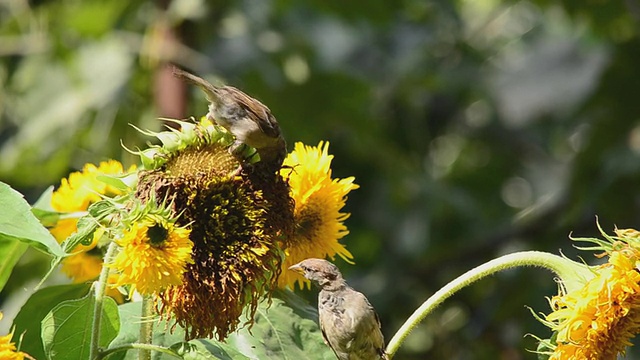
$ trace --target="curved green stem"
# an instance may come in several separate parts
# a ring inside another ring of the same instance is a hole
[[[99,354],[99,344],[101,325],[103,301],[105,290],[107,285],[109,272],[110,270],[107,266],[103,266],[98,281],[94,285],[95,292],[92,325],[90,348],[90,359],[97,359]],[[113,256],[117,248],[117,246],[113,241],[109,246],[104,257],[104,264],[110,263]]]
[[[516,267],[525,266],[539,266],[550,270],[563,279],[573,276],[580,271],[576,267],[576,263],[556,255],[544,252],[530,251],[525,251],[507,255],[494,259],[467,272],[452,281],[435,293],[420,306],[405,322],[393,337],[389,343],[386,350],[389,360],[393,357],[410,332],[430,313],[445,300],[458,291],[476,281],[500,271]]]

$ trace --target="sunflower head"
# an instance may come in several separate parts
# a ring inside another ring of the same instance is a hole
[[[253,318],[259,297],[275,286],[281,268],[282,254],[278,244],[293,233],[293,203],[289,195],[289,186],[279,174],[255,171],[250,159],[251,149],[240,155],[230,153],[229,148],[235,139],[225,130],[206,121],[197,124],[179,122],[183,130],[157,134],[165,146],[141,153],[148,168],[140,174],[136,197],[143,202],[161,199],[171,205],[172,214],[179,216],[176,225],[191,227],[189,238],[193,242],[192,262],[187,264],[180,284],[169,287],[160,294],[160,311],[186,329],[187,338],[216,336],[221,340],[237,328],[243,309],[248,306],[249,319]]]
[[[580,238],[573,240],[589,242],[596,245],[584,249],[603,251],[599,256],[608,258],[607,262],[601,265],[590,267],[586,265],[581,265],[588,270],[588,276],[582,276],[577,279],[562,279],[559,294],[549,300],[552,311],[541,321],[555,332],[552,339],[540,339],[546,350],[542,353],[553,359],[616,359],[618,355],[624,354],[631,338],[640,331],[640,273],[637,268],[640,263],[640,233],[634,229],[621,230],[615,229],[616,236],[610,236],[602,232],[604,239]],[[574,284],[569,288],[561,285],[568,280]]]
[[[133,221],[125,230],[123,234],[116,242],[120,247],[120,251],[112,262],[107,265],[116,270],[118,274],[112,287],[129,286],[129,297],[136,290],[142,294],[156,294],[169,287],[182,284],[182,274],[186,271],[186,265],[192,262],[191,253],[193,244],[189,239],[190,229],[183,227],[175,226],[176,219],[171,217],[169,211],[151,201],[139,209],[134,209],[131,214]]]
[[[353,177],[342,179],[332,179],[331,174],[331,163],[333,156],[328,154],[329,142],[321,142],[316,146],[306,146],[298,142],[291,153],[286,157],[281,173],[288,181],[291,187],[291,196],[295,202],[294,218],[295,228],[294,235],[283,245],[286,255],[283,265],[283,269],[287,269],[291,266],[307,258],[328,258],[334,259],[336,255],[349,262],[354,256],[338,241],[349,233],[343,222],[349,217],[348,213],[340,212],[346,203],[347,195],[350,191],[358,188]],[[291,271],[283,271],[279,281],[279,287],[289,286],[293,288],[297,282],[300,287],[310,286],[310,282],[300,275]]]
[[[112,175],[115,176],[122,176],[135,170],[135,166],[130,167],[126,172],[122,164],[115,160],[103,161],[97,166],[90,163],[84,165],[82,171],[71,173],[68,177],[61,180],[61,183],[57,190],[52,193],[51,204],[52,209],[61,213],[77,213],[87,211],[90,205],[100,200],[104,197],[114,197],[123,194],[123,191],[105,182],[101,177]],[[63,241],[69,236],[77,230],[77,218],[68,217],[60,219],[50,231],[59,242]]]
[[[18,350],[15,344],[12,340],[13,332],[8,334],[0,337],[0,359],[13,360],[22,360],[26,358],[33,360],[33,358],[26,353]],[[0,321],[3,317],[3,312],[0,312]]]
[[[86,164],[81,171],[72,173],[66,178],[62,179],[59,187],[52,193],[51,202],[51,208],[60,213],[60,217],[50,231],[59,242],[63,242],[71,254],[63,259],[61,269],[73,282],[78,283],[94,280],[98,277],[102,269],[105,244],[108,240],[108,236],[102,227],[97,227],[82,241],[69,242],[70,237],[77,235],[83,231],[79,227],[79,218],[90,213],[90,209],[103,199],[123,198],[127,191],[127,186],[117,187],[110,183],[109,178],[114,179],[121,178],[134,172],[135,166],[125,170],[122,164],[114,159],[96,164]],[[109,291],[108,294],[121,303],[123,299],[122,295],[116,291]],[[103,214],[105,222],[110,222],[111,214]]]

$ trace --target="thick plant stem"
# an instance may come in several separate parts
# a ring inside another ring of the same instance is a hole
[[[94,297],[94,309],[93,313],[91,337],[90,348],[90,359],[98,359],[99,351],[99,343],[101,326],[103,302],[105,290],[108,282],[108,277],[110,269],[106,266],[103,266],[98,281],[94,285],[95,296]],[[104,258],[104,264],[110,263],[113,256],[117,248],[117,246],[113,241],[108,248]]]
[[[152,344],[153,328],[152,314],[153,312],[153,299],[151,295],[144,295],[142,302],[142,321],[140,325],[140,329],[139,340],[141,344]],[[147,348],[139,348],[139,360],[151,360],[151,350]]]
[[[389,360],[393,357],[410,332],[430,313],[445,300],[459,290],[467,286],[476,281],[500,271],[516,267],[525,266],[536,266],[546,268],[557,274],[561,278],[565,278],[574,274],[576,270],[574,266],[570,265],[570,261],[557,255],[543,252],[531,251],[527,251],[506,255],[483,264],[465,273],[452,281],[435,293],[428,299],[410,316],[393,337],[389,343],[386,350]]]

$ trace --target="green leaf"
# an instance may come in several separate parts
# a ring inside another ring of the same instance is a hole
[[[77,231],[75,232],[64,241],[62,245],[63,249],[70,252],[79,244],[81,243],[84,245],[90,245],[93,240],[93,234],[97,229],[99,224],[94,217],[87,215],[89,216],[84,216],[78,219],[77,226]]]
[[[45,317],[42,322],[42,339],[47,357],[53,360],[60,359],[88,359],[89,357],[95,299],[91,293],[83,298],[64,301],[53,308]],[[111,298],[106,296],[103,300],[101,319],[100,337],[98,343],[100,347],[106,347],[117,335],[120,327],[117,303]]]
[[[54,186],[49,186],[40,196],[36,202],[34,203],[33,207],[42,210],[54,212],[55,211],[51,205]]]
[[[95,218],[99,221],[114,213],[116,210],[114,203],[110,200],[101,200],[90,205],[88,209],[89,214]]]
[[[139,340],[139,335],[141,319],[141,302],[133,302],[120,305],[118,308],[120,316],[120,331],[117,337],[113,340],[109,346],[111,348],[140,341]],[[155,345],[169,347],[174,344],[178,344],[184,341],[184,330],[178,326],[174,332],[167,331],[168,325],[166,321],[159,321],[154,324],[154,329],[152,343]],[[124,359],[131,360],[138,360],[138,350],[130,350],[128,351],[115,353],[109,357],[109,360],[120,360]],[[166,354],[160,354],[152,352],[153,359],[176,359]]]
[[[79,218],[77,224],[77,230],[63,242],[62,247],[69,252],[73,250],[78,244],[89,245],[93,242],[93,235],[99,226],[99,222],[115,212],[116,208],[112,202],[108,200],[102,200],[89,206],[88,210],[88,214]]]
[[[21,194],[14,190],[7,184],[0,182],[0,208],[4,212],[0,218],[0,240],[11,241],[20,241],[28,244],[40,250],[59,257],[64,256],[64,252],[56,240],[34,215],[31,211],[31,207],[25,200]]]
[[[43,192],[39,198],[35,203],[32,208],[32,212],[40,221],[43,226],[48,227],[56,226],[55,225],[61,217],[61,213],[54,210],[51,205],[51,201],[53,192],[53,186],[50,186]]]
[[[37,219],[39,220],[42,225],[48,228],[55,226],[57,222],[61,219],[61,213],[55,211],[51,211],[40,209],[35,207],[32,208],[32,212]]]
[[[30,298],[24,304],[14,320],[15,332],[16,336],[23,336],[21,349],[36,359],[46,359],[41,338],[41,324],[42,320],[51,310],[55,306],[63,301],[80,298],[86,295],[90,288],[90,284],[73,284],[53,286],[41,289],[32,294]]]
[[[0,293],[4,287],[16,264],[29,246],[27,244],[16,240],[0,239],[0,259],[4,259],[0,263]]]
[[[120,177],[105,175],[98,175],[96,178],[97,180],[105,183],[123,192],[129,191],[130,187],[121,179],[121,175],[116,175]]]
[[[185,343],[174,344],[171,348],[185,360],[215,359],[226,360],[251,360],[250,358],[245,356],[237,350],[226,344],[215,341],[215,340],[200,339]]]
[[[318,312],[316,307],[311,307],[306,300],[299,296],[295,292],[288,290],[278,290],[274,292],[274,297],[278,298],[285,302],[297,315],[305,319],[309,319],[317,322],[318,318]]]
[[[317,312],[299,297],[289,291],[276,293],[281,298],[273,298],[270,308],[266,300],[259,305],[256,315],[254,326],[250,329],[245,327],[232,334],[223,342],[210,339],[196,339],[184,343],[184,330],[177,325],[174,332],[168,331],[172,326],[163,320],[155,324],[154,331],[153,344],[171,348],[184,359],[212,359],[235,360],[260,359],[329,359],[334,360],[335,356],[329,347],[325,345],[317,321]],[[141,306],[139,302],[120,305],[121,331],[117,338],[110,344],[110,348],[135,342],[138,340]],[[137,351],[131,350],[126,353],[117,353],[110,356],[109,360],[137,360]],[[154,353],[154,359],[174,359],[170,355]]]
[[[241,351],[243,355],[253,359],[265,359],[270,358],[287,360],[300,359],[312,360],[321,359],[329,359],[334,360],[335,356],[331,349],[325,344],[317,322],[317,317],[314,310],[291,292],[284,292],[280,294],[285,300],[273,297],[271,306],[267,307],[267,302],[263,301],[259,306],[255,318],[255,322],[251,329],[244,328],[230,335],[226,341],[227,344]]]
[[[78,244],[89,245],[93,242],[93,237],[95,232],[98,228],[101,221],[116,211],[114,204],[108,200],[102,200],[89,206],[88,210],[88,214],[79,218],[77,224],[77,230],[63,242],[62,247],[67,251],[72,251]]]

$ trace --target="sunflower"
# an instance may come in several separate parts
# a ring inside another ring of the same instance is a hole
[[[284,245],[286,258],[283,263],[283,270],[278,282],[280,287],[289,286],[293,288],[297,282],[300,287],[310,286],[309,282],[300,275],[285,269],[307,258],[327,258],[335,259],[336,254],[349,263],[354,257],[339,240],[349,233],[343,222],[349,217],[349,213],[339,212],[344,206],[349,192],[360,187],[354,183],[354,176],[343,179],[331,179],[331,163],[333,156],[328,154],[329,143],[321,141],[316,147],[306,146],[299,142],[295,144],[294,149],[287,157],[280,172],[282,176],[288,180],[291,190],[291,196],[295,202],[294,217],[295,229],[294,236]]]
[[[215,336],[222,340],[239,326],[241,313],[247,308],[247,322],[251,323],[261,297],[274,288],[280,269],[282,254],[278,244],[293,233],[293,202],[289,196],[289,187],[278,173],[259,170],[264,168],[250,165],[251,156],[256,150],[246,147],[243,153],[230,153],[229,149],[235,140],[231,134],[207,120],[198,123],[178,122],[182,129],[159,133],[146,133],[157,136],[164,144],[139,152],[146,170],[141,172],[135,197],[143,203],[162,199],[170,204],[173,216],[177,217],[177,225],[191,227],[189,238],[193,244],[191,255],[193,262],[187,264],[180,285],[170,286],[159,294],[159,311],[163,317],[173,319],[185,329],[187,339]]]
[[[26,358],[29,359],[33,359],[32,357],[25,353],[17,350],[16,344],[12,342],[13,333],[10,333],[4,336],[0,336],[0,359],[11,360],[22,360]],[[3,312],[0,312],[0,321],[3,317]]]
[[[66,178],[62,179],[59,188],[52,193],[51,205],[54,210],[63,213],[78,213],[87,211],[90,205],[100,200],[102,196],[111,197],[121,195],[122,191],[100,180],[99,176],[110,175],[123,175],[125,172],[122,164],[115,160],[102,162],[97,166],[93,164],[86,164],[81,172],[73,172]],[[104,231],[99,230],[94,233],[93,241],[88,245],[79,244],[72,250],[74,254],[62,260],[62,271],[77,283],[83,282],[97,278],[102,268],[102,252],[96,246]],[[61,218],[50,231],[60,243],[77,231],[77,217]],[[131,166],[126,172],[133,172],[136,166]]]
[[[96,279],[99,275],[102,269],[103,260],[101,252],[95,248],[88,251],[82,251],[68,257],[63,260],[61,270],[76,283],[80,283]]]
[[[125,173],[124,169],[122,164],[116,160],[109,160],[100,163],[98,166],[90,163],[85,164],[81,172],[74,172],[69,175],[68,178],[62,179],[59,188],[52,195],[52,199],[51,204],[54,209],[61,212],[74,212],[87,210],[90,204],[101,199],[101,194],[110,197],[122,194],[120,190],[98,179],[98,177],[104,175],[120,175]],[[134,165],[125,172],[130,172],[136,169]]]
[[[73,213],[86,211],[91,204],[100,200],[102,196],[113,197],[122,194],[122,191],[104,182],[99,180],[99,176],[110,175],[121,175],[125,173],[122,164],[115,160],[101,162],[98,166],[89,163],[85,164],[81,172],[73,172],[67,178],[63,178],[60,185],[57,190],[53,192],[51,202],[53,210],[63,213]],[[59,242],[64,241],[68,236],[77,231],[77,218],[66,218],[58,221],[55,227],[51,228],[50,231]],[[131,172],[135,170],[135,165],[127,169],[127,173]]]
[[[109,267],[115,269],[120,274],[112,286],[116,287],[130,284],[130,297],[136,289],[140,294],[153,294],[173,285],[180,285],[186,265],[192,261],[190,256],[193,244],[189,239],[190,230],[176,226],[171,222],[159,216],[150,216],[133,224],[116,243],[122,248]]]
[[[582,241],[588,241],[598,245],[589,249],[605,250],[603,256],[608,256],[608,261],[602,265],[590,267],[592,276],[575,280],[571,290],[561,286],[559,294],[550,299],[550,304],[553,311],[547,315],[544,322],[555,332],[555,340],[544,340],[549,358],[558,360],[573,359],[585,359],[614,360],[631,345],[630,339],[640,331],[640,274],[636,265],[640,262],[640,233],[632,229],[621,230],[615,229],[616,236],[611,237],[603,233],[606,240],[592,239],[575,239]]]

